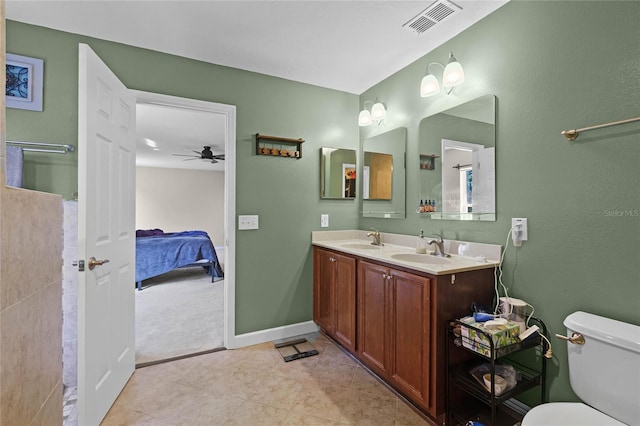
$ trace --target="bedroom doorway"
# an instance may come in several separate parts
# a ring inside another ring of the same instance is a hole
[[[136,229],[146,230],[157,229],[169,233],[198,230],[206,233],[210,238],[224,273],[224,279],[212,278],[202,266],[175,269],[144,280],[142,291],[136,291],[136,364],[139,367],[225,347],[233,336],[233,303],[234,269],[235,143],[235,106],[145,92],[135,92],[137,106],[136,201]]]

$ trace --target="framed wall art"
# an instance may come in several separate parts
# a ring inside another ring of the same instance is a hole
[[[43,111],[42,99],[43,89],[43,60],[24,56],[6,53],[6,107],[35,111]]]

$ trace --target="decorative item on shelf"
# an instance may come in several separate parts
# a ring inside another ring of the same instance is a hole
[[[431,213],[436,211],[436,201],[435,199],[433,200],[420,200],[420,202],[418,210],[419,213]]]
[[[427,170],[434,170],[435,168],[435,159],[440,157],[440,156],[433,154],[420,154],[420,169]]]
[[[301,144],[305,141],[300,138],[298,139],[286,138],[274,136],[269,136],[256,133],[256,155],[265,155],[300,159],[302,157]]]
[[[454,87],[464,83],[465,77],[463,68],[454,56],[450,51],[449,60],[446,66],[438,62],[432,62],[427,66],[426,73],[421,82],[420,89],[421,97],[429,97],[441,93],[440,85],[436,77],[431,73],[430,68],[434,65],[438,65],[443,68],[442,84],[445,93],[450,94]]]
[[[363,109],[359,115],[358,122],[359,126],[367,126],[371,125],[375,121],[379,126],[382,120],[386,117],[386,109],[383,103],[376,98],[375,102],[365,101],[363,105]],[[370,112],[366,107],[367,103],[372,104]]]

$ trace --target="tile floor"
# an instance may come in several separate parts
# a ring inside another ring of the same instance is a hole
[[[319,334],[309,339],[318,351],[319,355],[285,363],[271,342],[236,350],[227,350],[138,369],[132,377],[102,423],[103,426],[122,425],[314,425],[433,425],[422,418],[327,338]]]

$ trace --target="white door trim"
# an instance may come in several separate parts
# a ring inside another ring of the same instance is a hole
[[[225,205],[224,220],[225,224],[224,276],[224,309],[225,313],[224,326],[224,346],[230,349],[237,347],[235,332],[235,207],[236,203],[235,188],[236,174],[235,170],[236,146],[236,105],[230,105],[142,91],[132,90],[136,99],[137,103],[142,103],[174,107],[221,114],[226,117],[225,146]]]

